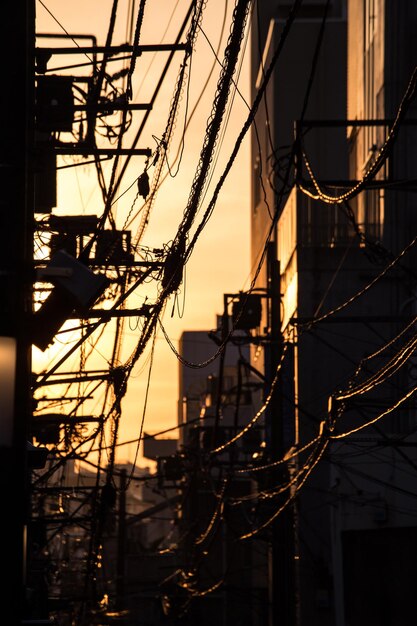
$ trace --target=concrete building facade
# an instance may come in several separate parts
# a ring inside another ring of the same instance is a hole
[[[296,568],[277,565],[281,586],[290,575],[294,623],[302,625],[393,625],[405,620],[412,595],[410,585],[415,576],[416,504],[412,486],[415,469],[415,405],[412,394],[415,286],[413,238],[417,233],[412,182],[416,160],[411,101],[404,99],[417,57],[413,33],[416,8],[412,2],[386,2],[374,0],[351,0],[347,2],[303,2],[279,58],[253,133],[252,261],[256,260],[270,230],[279,263],[282,339],[294,352],[293,442],[288,441],[288,448],[312,450],[315,439],[327,441],[318,460],[302,451],[298,457],[295,506],[292,520],[296,537],[292,553]],[[292,2],[260,3],[253,35],[252,62],[254,94],[283,35]],[[271,276],[267,266],[259,273],[258,286],[267,286]],[[276,413],[271,418],[285,427],[282,416]],[[303,469],[313,471],[303,484]],[[399,113],[403,125],[394,123]]]

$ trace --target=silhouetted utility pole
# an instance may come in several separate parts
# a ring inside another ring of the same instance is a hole
[[[34,2],[30,0],[8,0],[3,4],[0,25],[0,49],[2,84],[2,94],[0,100],[0,231],[1,235],[0,258],[0,474],[2,515],[1,552],[2,585],[1,622],[10,626],[20,624],[25,613],[25,570],[26,550],[25,546],[28,510],[28,473],[27,432],[31,413],[29,324],[31,315],[33,185],[32,173],[34,90]]]
[[[118,521],[117,544],[117,556],[116,601],[116,607],[119,611],[127,607],[124,606],[125,598],[125,567],[126,545],[126,502],[127,474],[125,469],[122,469],[120,475],[118,506]]]
[[[295,570],[294,521],[292,506],[288,506],[271,524],[271,538],[268,555],[269,607],[269,626],[296,626],[297,622]],[[266,355],[265,372],[270,386],[273,381],[282,356],[283,342],[281,331],[280,272],[275,242],[270,242],[267,257],[269,316],[270,339]],[[286,451],[285,430],[283,404],[282,368],[270,402],[267,420],[270,456],[271,461],[282,458]],[[288,473],[285,465],[279,465],[271,470],[270,479],[272,485],[277,486],[288,481]],[[275,510],[283,504],[290,494],[287,490],[275,503]]]

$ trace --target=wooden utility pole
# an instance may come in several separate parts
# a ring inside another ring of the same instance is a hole
[[[2,94],[0,100],[1,133],[0,138],[0,229],[2,241],[0,247],[0,478],[2,505],[2,531],[1,535],[2,575],[2,600],[1,621],[9,626],[20,625],[25,614],[26,594],[25,564],[26,558],[26,535],[29,497],[28,492],[29,479],[28,472],[27,433],[31,412],[30,378],[31,374],[29,327],[31,313],[33,182],[31,156],[33,151],[34,51],[34,2],[30,0],[8,0],[3,6],[0,28],[0,55],[2,66]]]

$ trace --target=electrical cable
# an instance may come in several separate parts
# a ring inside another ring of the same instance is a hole
[[[277,385],[279,378],[280,371],[281,371],[288,344],[284,344],[284,346],[272,381],[270,387],[268,395],[262,406],[255,415],[241,431],[228,441],[210,451],[210,455],[215,455],[220,453],[240,439],[257,423],[264,413],[270,403]]]
[[[138,49],[145,8],[146,0],[141,0],[140,2],[136,25],[133,43],[133,49],[130,66],[128,71],[127,78],[126,96],[128,100],[132,100],[132,77],[135,69],[136,61],[138,54]]]
[[[175,127],[184,84],[186,77],[187,64],[191,60],[198,31],[198,25],[201,21],[203,16],[204,0],[200,0],[195,4],[190,27],[187,34],[187,50],[179,71],[164,132],[160,141],[153,160],[153,164],[156,168],[154,173],[149,195],[145,199],[145,203],[141,210],[142,214],[141,221],[136,233],[133,249],[136,249],[143,236],[146,227],[149,221],[149,216],[154,204],[158,190],[163,168],[173,135]]]
[[[244,137],[253,123],[256,112],[263,97],[267,86],[271,77],[274,67],[280,55],[289,33],[292,24],[301,5],[301,0],[295,0],[284,26],[279,42],[272,58],[271,62],[266,71],[247,118],[237,139],[231,155],[215,189],[212,198],[198,227],[186,251],[186,259],[188,259],[197,239],[214,208],[220,191],[236,157]],[[188,222],[193,218],[188,217]]]
[[[365,380],[355,386],[351,385],[343,392],[339,392],[334,397],[336,401],[342,401],[357,395],[361,395],[368,392],[384,382],[390,377],[394,375],[408,360],[410,358],[417,348],[417,336],[414,336],[409,340],[405,346],[401,348],[399,352],[395,354],[391,358],[384,366]]]
[[[306,468],[304,472],[304,476],[299,483],[293,493],[291,493],[285,501],[269,518],[254,529],[240,536],[239,540],[244,540],[251,539],[272,524],[275,520],[294,500],[296,496],[306,482],[308,478],[323,456],[329,442],[327,436],[322,435],[316,453],[316,457],[312,462],[311,466]]]
[[[301,323],[299,324],[293,319],[299,330],[309,329],[314,325],[325,320],[343,310],[366,293],[389,272],[392,268],[396,266],[401,259],[413,248],[417,241],[417,236],[412,239],[394,259],[376,276],[364,287],[342,303],[334,308],[330,311],[306,323]]]
[[[302,151],[302,156],[311,180],[317,193],[310,192],[299,180],[296,184],[298,188],[306,195],[315,200],[319,200],[329,204],[340,204],[354,197],[365,188],[368,182],[373,179],[387,159],[398,134],[402,122],[416,94],[417,84],[417,66],[413,71],[410,79],[398,109],[396,116],[383,145],[378,152],[373,162],[366,171],[361,180],[356,183],[349,191],[337,196],[331,196],[323,192],[317,180],[314,175],[309,161],[304,151]]]
[[[202,221],[186,253],[187,258],[194,245],[199,233],[211,212],[217,198],[219,192],[239,148],[241,142],[251,124],[261,96],[271,76],[274,64],[278,58],[287,37],[291,25],[299,8],[300,0],[296,0],[290,13],[287,20],[276,51],[264,79],[263,84],[259,90],[250,114],[248,119],[236,143],[232,156],[229,160],[228,164],[219,184],[217,185],[215,193]],[[259,272],[266,254],[266,249],[269,238],[272,234],[275,220],[271,225],[263,253],[258,266],[258,272]],[[162,302],[167,296],[167,287],[161,295],[161,300],[158,306],[162,306]],[[170,340],[168,341],[171,348],[176,353],[178,358],[181,358]],[[256,275],[251,286],[255,285]],[[165,337],[169,339],[162,326]],[[218,352],[211,360],[217,358]],[[287,172],[289,177],[290,163]],[[190,216],[188,216],[188,221],[190,220]],[[178,231],[180,233],[181,225]],[[190,197],[194,197],[192,193]],[[177,235],[177,238],[181,236]]]
[[[211,77],[215,67],[216,61],[221,67],[222,64],[218,56],[225,26],[228,0],[226,0],[221,29],[219,35],[218,45],[215,51],[213,47],[201,25],[199,25],[199,29],[205,38],[210,47],[215,59],[211,67],[204,84],[186,122],[183,133],[184,136],[197,109],[208,86]],[[143,205],[132,218],[126,222],[125,227],[130,226],[132,222],[137,216],[140,211],[145,207]],[[240,91],[235,81],[234,80],[234,85],[237,92],[249,108],[249,106]],[[176,163],[180,155],[180,149],[178,149],[173,161],[171,167]],[[165,174],[158,183],[158,189],[167,177],[168,174]]]
[[[337,434],[331,434],[330,439],[334,440],[339,439],[343,439],[368,427],[380,421],[385,416],[390,414],[405,403],[417,390],[417,385],[412,388],[396,402],[390,407],[375,417],[369,420],[365,423],[357,427],[345,432]]]
[[[245,25],[250,7],[251,0],[237,0],[233,11],[232,28],[226,47],[223,67],[218,82],[212,112],[207,124],[205,136],[187,205],[184,211],[184,216],[178,230],[177,238],[180,240],[185,238],[192,224],[198,208],[203,187],[208,174],[214,148],[215,147],[228,98],[233,77],[236,67]]]
[[[176,92],[180,91],[179,80],[185,71],[186,59],[192,52],[196,34],[195,25],[201,19],[203,4],[200,0],[197,7],[194,0],[191,0],[188,10],[180,28],[175,43],[178,44],[182,35],[191,16],[192,20],[187,36],[187,44],[185,60],[180,69],[179,76],[177,80]],[[149,105],[153,105],[159,93],[164,78],[171,63],[174,54],[172,50],[170,54],[155,88],[155,89]],[[121,170],[118,178],[114,185],[113,195],[115,195],[122,181],[130,160],[129,156],[127,156]],[[139,128],[131,145],[132,150],[135,148],[149,116],[150,110],[145,113],[144,118]],[[172,125],[172,118],[175,117],[175,111],[171,103],[169,118],[166,126],[165,133],[170,138],[171,133],[170,128]],[[143,229],[144,225],[140,226],[137,235],[137,242],[141,238]],[[158,149],[153,159],[159,161],[160,151]],[[179,97],[174,95],[173,101],[177,102]],[[152,187],[155,193],[156,184],[154,183]],[[134,250],[137,246],[137,243],[132,245]],[[154,177],[154,182],[158,177],[158,173]]]
[[[301,468],[297,468],[296,473],[288,479],[288,481],[277,488],[264,489],[261,491],[254,492],[246,496],[242,496],[235,498],[230,498],[229,502],[234,506],[247,501],[258,500],[258,501],[271,499],[276,497],[289,490],[298,483],[300,477],[304,472],[306,467],[310,467],[316,453],[316,449],[314,449],[306,460]],[[269,469],[283,463],[288,463],[290,459],[295,457],[291,457],[287,459],[282,459],[275,463],[273,463],[254,469],[262,470]],[[319,442],[320,437],[317,438],[302,449],[304,450]]]
[[[155,327],[153,336],[148,374],[143,408],[138,439],[133,463],[131,471],[129,476],[126,482],[126,488],[128,488],[135,470],[138,456],[140,443],[143,439],[143,432],[148,400],[150,384],[151,377],[154,357],[155,348],[156,340],[156,329]]]

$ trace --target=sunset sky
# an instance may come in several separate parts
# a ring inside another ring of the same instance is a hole
[[[249,255],[249,211],[250,187],[249,137],[247,137],[220,195],[213,215],[203,232],[186,267],[185,278],[177,300],[171,296],[165,311],[164,326],[176,347],[183,330],[214,329],[217,315],[222,312],[223,293],[239,291],[248,287],[250,274]],[[224,11],[226,11],[225,34],[218,56],[222,60],[234,3],[223,0],[208,0],[191,65],[189,88],[184,92],[170,153],[173,160],[181,144],[185,118],[190,116],[214,62],[215,66],[210,82],[185,134],[184,146],[179,171],[174,177],[168,175],[157,196],[147,229],[141,241],[142,246],[161,248],[173,239],[188,199],[214,97],[219,69],[208,41],[215,50],[218,46]],[[37,0],[37,33],[91,34],[96,36],[98,45],[104,45],[113,3],[108,0],[74,0],[70,3],[59,0]],[[178,362],[159,329],[156,341],[144,429],[151,433],[175,426],[178,395]],[[103,209],[103,201],[93,166],[83,165],[60,170],[58,181],[58,203],[54,213],[65,215],[87,213],[100,215]],[[141,44],[173,43],[190,0],[147,0],[141,34]],[[135,366],[123,404],[120,441],[135,439],[139,433],[149,369],[150,345],[146,353]],[[162,137],[182,55],[176,52],[175,61],[165,80],[137,147],[149,147],[154,151],[157,138]],[[247,115],[247,107],[240,95],[232,93],[229,101],[234,100],[224,135],[218,142],[217,161],[200,213],[205,209]],[[137,60],[132,82],[134,102],[148,102],[165,58],[164,53],[143,53]],[[120,198],[114,206],[118,228],[122,225],[132,209],[136,188],[135,181],[144,168],[145,157],[133,157],[119,189]],[[130,1],[123,0],[119,2],[113,46],[127,41]],[[57,342],[43,353],[34,349],[34,362],[39,369],[47,368],[66,348]],[[238,80],[240,93],[249,101],[249,42],[246,38],[246,53]],[[125,325],[124,354],[129,354],[138,335],[138,319],[130,319]],[[106,343],[107,329],[96,350],[95,367],[105,368],[110,351]],[[129,307],[142,305],[148,292],[142,286],[129,301]],[[136,449],[134,444],[120,447],[119,460],[132,460]],[[58,68],[69,62],[67,58],[54,56],[49,63],[49,68]],[[132,126],[128,138],[133,136],[142,112],[134,112]],[[103,163],[105,175],[109,177],[111,161]],[[140,221],[140,214],[130,227],[133,231]],[[38,39],[37,46],[51,45],[43,39]],[[68,41],[53,45],[73,45]],[[70,61],[80,63],[79,55]],[[140,204],[135,204],[132,215],[136,212]],[[176,173],[178,163],[171,169]],[[136,15],[139,4],[136,0]]]

